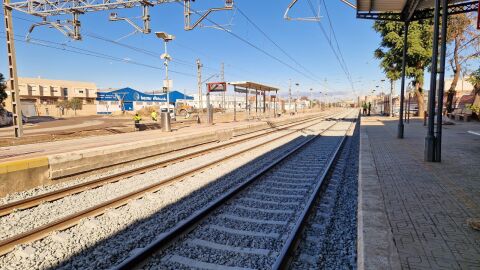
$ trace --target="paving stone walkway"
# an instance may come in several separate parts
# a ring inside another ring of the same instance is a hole
[[[379,180],[384,201],[384,207],[393,237],[393,241],[399,255],[401,267],[405,269],[480,269],[480,232],[472,229],[465,223],[469,217],[480,217],[480,136],[467,132],[471,130],[480,130],[480,123],[458,123],[452,126],[444,126],[443,163],[427,163],[423,161],[424,141],[426,130],[421,121],[413,121],[405,126],[405,139],[401,140],[396,139],[397,122],[384,117],[362,118],[362,131],[368,139],[362,142],[368,144]]]

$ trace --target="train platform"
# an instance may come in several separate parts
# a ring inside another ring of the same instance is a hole
[[[280,126],[318,116],[333,114],[333,111],[316,112],[259,120],[218,123],[214,125],[200,124],[193,123],[189,126],[185,126],[168,133],[157,130],[98,136],[59,141],[4,147],[0,147],[0,197],[13,192],[26,190],[37,186],[53,184],[57,180],[75,176],[87,172],[94,172],[106,168],[134,161],[185,148],[212,142],[225,141],[237,136],[263,130],[267,130]]]
[[[444,126],[442,163],[432,163],[424,162],[424,139],[427,131],[421,120],[412,120],[409,124],[405,124],[405,138],[401,140],[396,138],[398,122],[392,118],[374,116],[362,118],[361,123],[358,218],[358,269],[480,269],[480,233],[469,226],[467,219],[480,217],[480,122],[455,122],[455,125]]]

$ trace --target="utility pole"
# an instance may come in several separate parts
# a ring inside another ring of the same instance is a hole
[[[226,111],[225,102],[225,98],[226,92],[225,90],[223,93],[222,91],[222,107],[224,110],[225,113]],[[221,82],[224,82],[225,81],[224,72],[224,64],[222,61],[221,66]]]
[[[310,88],[310,109],[314,108],[313,107],[313,95],[312,97],[313,92],[313,88]]]
[[[198,92],[199,108],[199,112],[203,113],[203,103],[202,78],[201,68],[204,66],[201,63],[200,59],[198,59],[196,60],[197,68],[197,74]]]
[[[292,99],[291,90],[291,79],[289,79],[289,110],[291,110],[291,103]]]
[[[391,87],[390,88],[390,93],[389,108],[390,106],[389,111],[390,117],[394,117],[393,114],[393,96],[394,88],[394,84],[393,80],[390,80]]]
[[[11,99],[13,120],[14,132],[14,136],[18,138],[23,136],[23,128],[21,107],[21,103],[19,91],[17,72],[16,60],[16,56],[14,42],[14,36],[12,20],[12,9],[8,5],[10,2],[10,0],[3,0],[4,13],[5,17],[5,25],[7,52],[9,63],[9,74],[10,76],[8,85],[10,89],[10,93]]]

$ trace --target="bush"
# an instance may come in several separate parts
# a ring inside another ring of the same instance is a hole
[[[157,111],[157,108],[153,106],[147,106],[149,107],[145,107],[140,110],[139,110],[136,112],[140,114],[138,115],[146,116],[150,116],[153,111]]]

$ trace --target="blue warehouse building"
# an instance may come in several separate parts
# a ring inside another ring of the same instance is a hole
[[[167,98],[167,94],[154,95],[156,94],[147,94],[128,87],[120,89],[104,92],[97,92],[97,114],[112,114],[113,112],[130,111],[136,111],[146,107],[155,106],[166,107]],[[171,91],[169,94],[171,104],[175,104],[177,100],[193,100],[193,97],[185,95],[178,91]]]

